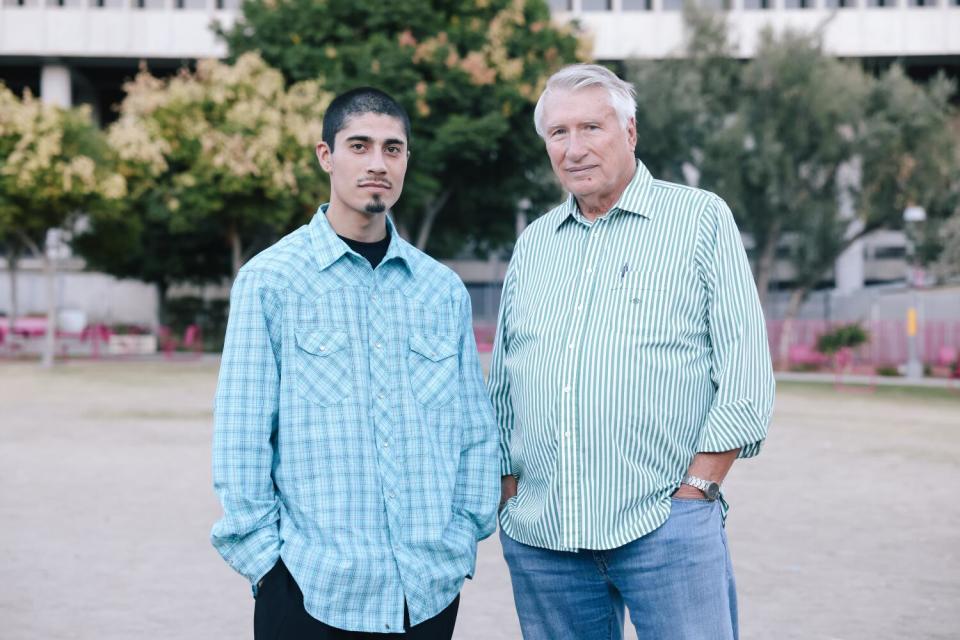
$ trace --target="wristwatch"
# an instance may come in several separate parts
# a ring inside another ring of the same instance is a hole
[[[719,497],[720,491],[720,485],[714,481],[706,480],[692,475],[688,475],[682,480],[682,484],[686,484],[694,487],[703,492],[708,500],[713,501]]]

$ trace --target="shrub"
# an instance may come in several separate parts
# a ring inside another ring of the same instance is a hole
[[[817,350],[826,355],[832,355],[844,348],[855,348],[868,342],[870,337],[869,332],[858,324],[852,323],[853,324],[843,325],[836,328],[832,331],[823,334],[818,338],[817,345]]]

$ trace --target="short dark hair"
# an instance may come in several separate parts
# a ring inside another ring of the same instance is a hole
[[[347,122],[352,116],[373,113],[395,117],[401,121],[409,146],[410,136],[410,121],[407,113],[400,104],[388,94],[378,89],[371,87],[359,87],[338,95],[329,105],[324,116],[322,130],[322,139],[333,152],[335,135],[346,126]]]

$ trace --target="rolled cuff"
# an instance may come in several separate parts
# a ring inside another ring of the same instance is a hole
[[[234,536],[219,536],[216,526],[211,534],[211,542],[216,549],[228,564],[236,571],[245,577],[252,585],[256,585],[276,563],[280,555],[280,543],[278,523],[274,522],[270,525],[254,531],[240,539]]]
[[[707,453],[712,452],[716,453],[740,449],[738,458],[749,458],[758,454],[767,433],[767,420],[760,416],[750,400],[745,399],[730,403],[714,406],[710,411],[705,422],[698,445],[698,452]]]

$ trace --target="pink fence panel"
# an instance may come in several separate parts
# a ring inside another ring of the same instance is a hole
[[[856,349],[853,354],[853,365],[896,366],[908,360],[908,341],[906,320],[880,320],[860,323],[871,334],[868,343]],[[920,324],[917,335],[920,359],[926,364],[944,366],[943,360],[952,353],[960,353],[960,320],[931,320]],[[828,322],[824,320],[795,320],[792,324],[792,338],[787,348],[798,354],[801,349],[815,349],[818,338],[824,333],[848,322]],[[769,320],[767,324],[769,345],[774,358],[778,356],[783,327],[783,320]]]

